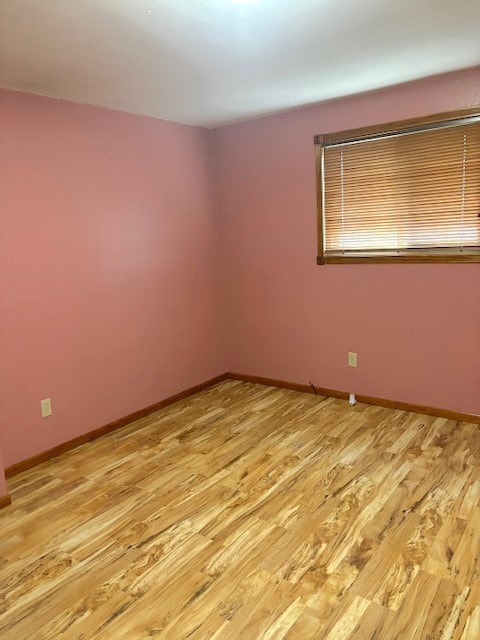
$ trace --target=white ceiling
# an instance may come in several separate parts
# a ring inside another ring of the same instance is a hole
[[[210,127],[448,71],[480,64],[480,0],[0,0],[0,86],[182,122]]]

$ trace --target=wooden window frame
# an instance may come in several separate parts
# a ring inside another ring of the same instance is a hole
[[[405,129],[426,127],[441,122],[480,116],[480,107],[440,113],[434,115],[386,123],[382,125],[370,126],[314,136],[316,164],[317,220],[318,246],[317,265],[332,264],[419,263],[480,263],[480,247],[478,252],[442,254],[429,253],[424,249],[409,249],[407,253],[394,256],[385,255],[339,256],[331,256],[325,255],[324,246],[324,217],[323,212],[324,206],[323,183],[324,185],[323,152],[325,144],[336,142],[344,142],[363,139],[367,140],[373,136],[380,136],[397,132],[401,133]]]

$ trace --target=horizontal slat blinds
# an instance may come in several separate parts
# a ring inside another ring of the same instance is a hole
[[[477,253],[480,245],[480,121],[411,132],[402,132],[371,139],[323,145],[323,242],[324,256],[357,256],[429,254]]]

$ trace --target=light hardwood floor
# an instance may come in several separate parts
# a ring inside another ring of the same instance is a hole
[[[480,639],[480,426],[365,405],[350,406],[343,401],[229,380],[120,430],[15,477],[9,483],[14,505],[0,513],[0,636],[1,640],[160,638],[276,640],[342,639]]]

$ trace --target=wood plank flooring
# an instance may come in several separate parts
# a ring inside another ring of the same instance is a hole
[[[344,401],[248,383],[227,381],[9,480],[13,506],[0,512],[0,636],[3,640],[159,638],[172,639],[353,640],[439,639],[478,640],[480,636],[480,426],[366,405],[351,407]]]

